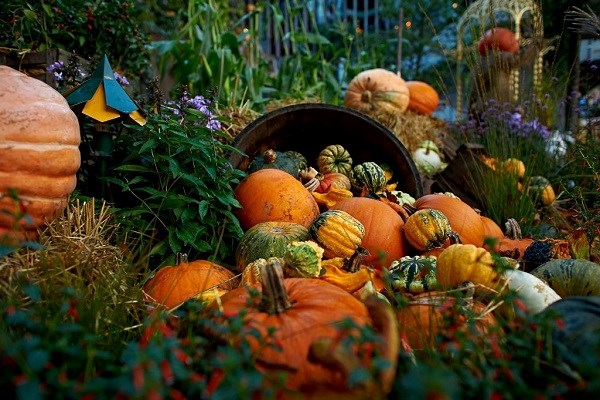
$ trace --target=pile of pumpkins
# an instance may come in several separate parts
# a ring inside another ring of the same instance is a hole
[[[511,225],[512,234],[507,236],[496,223],[450,193],[427,194],[416,199],[399,189],[389,168],[371,161],[354,163],[351,155],[341,144],[331,144],[321,150],[312,167],[299,152],[270,149],[256,157],[249,166],[247,175],[234,190],[240,206],[235,213],[244,232],[236,251],[235,266],[228,268],[202,260],[159,269],[143,288],[153,303],[172,308],[193,297],[204,299],[225,315],[238,315],[243,312],[245,324],[259,330],[265,339],[271,334],[280,346],[278,350],[266,349],[253,339],[254,350],[265,363],[260,365],[267,375],[281,373],[280,365],[287,365],[287,389],[308,396],[329,393],[353,393],[357,390],[373,391],[375,398],[382,398],[391,389],[398,352],[431,349],[439,345],[437,336],[446,329],[448,313],[464,328],[476,318],[476,341],[495,333],[497,322],[489,300],[507,288],[517,291],[530,313],[537,313],[566,296],[600,294],[600,265],[587,261],[570,259],[559,240],[536,240],[518,237],[518,224]],[[392,370],[384,370],[371,386],[349,387],[349,372],[342,365],[361,366],[357,355],[348,349],[342,351],[334,345],[351,332],[339,329],[339,322],[349,319],[357,326],[371,326],[383,339],[373,344],[390,363]],[[529,272],[517,268],[530,248],[535,248],[540,266]],[[256,299],[248,288],[254,288],[262,294]]]

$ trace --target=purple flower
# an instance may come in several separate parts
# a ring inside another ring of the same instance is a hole
[[[57,83],[61,83],[64,79],[63,72],[64,74],[65,67],[64,62],[59,60],[51,64],[46,67],[46,71],[53,74],[54,79]]]
[[[205,126],[211,130],[220,130],[221,128],[221,122],[218,120],[214,118],[210,118]]]
[[[128,86],[129,84],[129,82],[125,76],[123,76],[116,72],[113,72],[114,77],[117,82],[122,86]]]

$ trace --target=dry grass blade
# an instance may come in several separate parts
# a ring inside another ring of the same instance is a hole
[[[600,37],[600,17],[592,11],[589,5],[587,7],[587,11],[577,7],[573,7],[573,9],[566,12],[566,20],[572,22],[573,28],[575,31],[581,34],[591,35],[596,37]]]

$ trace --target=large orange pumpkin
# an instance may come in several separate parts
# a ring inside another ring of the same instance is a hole
[[[493,50],[512,53],[516,53],[519,49],[519,45],[515,35],[512,31],[506,28],[497,27],[486,31],[478,43],[478,50],[481,56],[485,54],[490,50]]]
[[[253,335],[248,337],[252,350],[257,355],[257,367],[266,373],[283,373],[287,375],[286,388],[293,391],[312,391],[314,386],[327,385],[331,388],[344,389],[346,383],[339,369],[311,362],[308,358],[310,346],[316,340],[323,338],[342,340],[347,333],[339,330],[341,321],[349,319],[359,326],[372,324],[366,305],[341,288],[319,279],[303,278],[290,278],[284,279],[281,265],[274,258],[271,265],[265,266],[261,271],[263,285],[255,288],[261,291],[262,296],[252,296],[245,286],[230,291],[221,297],[219,307],[225,316],[243,314],[245,325],[257,331],[262,341]],[[277,344],[281,348],[265,345],[262,340]]]
[[[233,272],[222,266],[206,260],[197,260],[192,262],[182,262],[174,266],[165,266],[158,270],[155,274],[144,286],[143,290],[152,302],[170,309],[196,296],[208,300],[214,299],[216,295],[213,289],[217,289],[219,296],[239,285]]]
[[[408,110],[424,115],[431,115],[439,105],[439,96],[436,90],[428,83],[421,81],[407,81],[406,84],[409,90],[409,97]]]
[[[288,173],[277,169],[263,169],[251,173],[239,183],[234,192],[235,198],[241,203],[241,208],[235,210],[235,215],[239,219],[242,229],[246,230],[261,222],[294,222],[308,228],[320,212],[319,207],[311,193],[305,188],[301,182]]]
[[[6,66],[0,65],[0,242],[4,239],[36,238],[37,229],[60,215],[66,208],[69,196],[76,187],[76,173],[80,166],[80,129],[76,115],[72,112],[63,96],[47,84]],[[18,205],[8,194],[9,189],[15,189],[22,205]],[[24,218],[15,223],[13,215],[24,211],[31,219]]]
[[[407,254],[410,248],[402,231],[404,222],[398,213],[381,201],[365,197],[354,197],[342,200],[335,204],[334,209],[342,210],[347,212],[363,224],[365,231],[365,235],[362,241],[362,247],[366,249],[370,254],[363,259],[364,264],[369,264],[373,266],[387,268],[395,260]]]
[[[436,194],[424,195],[416,200],[415,205],[418,210],[429,208],[439,210],[446,216],[450,223],[452,230],[459,235],[461,243],[466,244],[471,244],[480,247],[484,244],[485,228],[478,212],[466,203],[459,199],[445,194]]]
[[[394,73],[388,70],[380,68],[362,71],[351,80],[345,93],[344,102],[345,106],[365,113],[384,112],[392,113],[403,112],[407,109],[409,101],[409,90],[404,80]]]

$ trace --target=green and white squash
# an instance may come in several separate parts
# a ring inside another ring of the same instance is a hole
[[[322,273],[322,269],[321,262],[323,257],[324,249],[315,242],[311,240],[305,241],[295,241],[287,245],[283,258],[284,260],[283,269],[286,277],[311,278],[318,278]]]
[[[323,174],[331,172],[337,172],[349,176],[352,170],[353,162],[351,155],[342,145],[334,144],[326,147],[320,152],[317,158],[317,169]]]
[[[324,249],[324,257],[329,258],[340,257],[344,258],[352,256],[361,245],[365,234],[365,229],[362,223],[357,219],[345,211],[339,210],[329,210],[320,214],[313,222],[309,228],[309,235],[313,239]]]
[[[437,268],[437,261],[436,257],[430,256],[406,256],[392,262],[388,271],[388,277],[391,288],[395,292],[417,294],[437,290],[438,284],[436,272]]]
[[[367,193],[380,193],[386,188],[387,178],[385,172],[377,163],[369,161],[354,166],[349,177],[353,189],[361,193],[365,188]]]
[[[554,259],[543,264],[532,270],[531,274],[546,282],[551,287],[562,297],[575,296],[596,296],[600,295],[600,265],[589,260],[577,259]]]
[[[297,241],[304,241],[309,239],[309,232],[307,228],[300,224],[289,222],[264,222],[256,225],[246,231],[243,235],[236,249],[236,266],[239,272],[242,272],[248,264],[260,258],[267,259],[271,257],[283,257],[288,244]]]
[[[283,170],[298,179],[301,171],[307,168],[307,160],[302,154],[294,151],[290,151],[282,152],[269,149],[254,158],[248,167],[246,172],[251,173],[261,169],[270,168]]]

